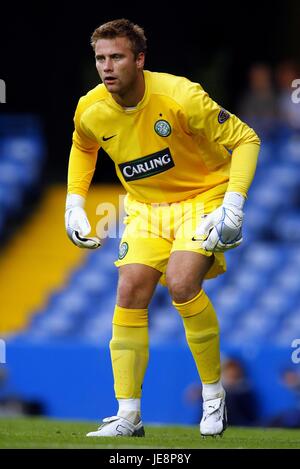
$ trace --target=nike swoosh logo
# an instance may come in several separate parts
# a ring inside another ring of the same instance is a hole
[[[114,135],[109,137],[103,137],[105,136],[102,137],[103,141],[105,141],[109,140],[117,135]]]
[[[202,236],[199,237],[201,238],[197,238],[194,236],[192,237],[192,241],[205,241],[207,240],[207,236],[206,235],[202,235]]]

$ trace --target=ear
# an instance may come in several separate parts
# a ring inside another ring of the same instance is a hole
[[[136,60],[137,68],[141,70],[142,69],[143,69],[145,61],[145,56],[144,52],[140,52],[137,57]]]

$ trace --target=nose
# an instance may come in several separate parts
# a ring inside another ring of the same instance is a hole
[[[108,72],[113,70],[113,63],[111,59],[109,58],[107,58],[104,63],[103,70],[104,72]]]

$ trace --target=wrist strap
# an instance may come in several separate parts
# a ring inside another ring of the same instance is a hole
[[[232,205],[242,210],[245,202],[245,197],[241,194],[237,192],[226,192],[224,197],[223,204],[224,205]]]
[[[85,202],[85,198],[80,195],[76,194],[67,194],[66,201],[66,210],[71,208],[78,207],[84,208]]]

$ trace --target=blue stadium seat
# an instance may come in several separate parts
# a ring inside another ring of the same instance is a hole
[[[28,167],[39,166],[39,162],[43,160],[45,155],[44,143],[40,135],[35,135],[27,136],[21,135],[17,136],[13,136],[1,138],[0,143],[0,151],[1,159],[8,159],[23,164],[24,167]]]
[[[283,240],[287,242],[300,242],[300,213],[299,209],[297,210],[292,210],[285,212],[278,216],[274,224],[274,232],[277,238]]]
[[[111,285],[111,278],[108,283],[106,273],[99,269],[86,269],[82,271],[75,272],[69,280],[69,287],[78,291],[90,294],[100,295],[106,293],[110,289]]]
[[[181,318],[177,311],[173,308],[165,309],[167,308],[158,308],[153,316],[151,309],[149,312],[149,325],[150,343],[153,344],[174,342],[178,343],[178,340],[183,341],[185,336],[184,330]]]
[[[8,215],[11,213],[17,213],[21,209],[22,205],[23,195],[21,187],[17,185],[3,182],[0,185],[0,210],[4,212]]]
[[[268,243],[261,242],[257,242],[252,244],[246,251],[243,258],[243,262],[251,268],[257,269],[259,271],[266,273],[273,273],[277,269],[282,267],[285,257],[285,252],[276,245],[272,245]]]
[[[297,297],[293,295],[287,295],[285,290],[279,290],[276,286],[272,286],[263,292],[259,299],[258,304],[263,310],[270,311],[273,316],[277,316],[281,315],[286,314],[286,311],[290,311],[296,305]]]
[[[239,313],[239,314],[244,310],[247,305],[251,304],[252,298],[251,292],[240,289],[238,289],[233,285],[229,284],[220,290],[216,295],[216,298],[212,297],[212,301],[217,311],[219,311],[220,315],[225,314],[233,315]]]
[[[299,279],[299,271],[300,265],[295,262],[288,263],[287,261],[287,265],[282,268],[273,278],[273,286],[279,291],[283,291],[285,295],[295,295],[300,296]],[[296,257],[294,260],[297,261]],[[300,261],[300,255],[299,258]]]
[[[18,217],[24,204],[28,202],[39,186],[41,174],[45,157],[45,146],[42,127],[38,117],[31,115],[14,115],[2,114],[0,117],[0,211],[4,219],[12,221]],[[0,237],[7,231],[7,227],[4,223],[0,228]]]
[[[290,138],[286,139],[282,139],[277,142],[277,148],[278,154],[283,163],[287,162],[293,163],[297,165],[300,165],[300,138],[298,134],[293,134]]]
[[[293,351],[292,346],[292,344],[296,337],[295,336],[295,329],[290,327],[281,327],[274,331],[274,332],[272,336],[272,342],[271,340],[272,345],[279,347],[289,348],[291,352],[291,356]]]
[[[236,272],[232,273],[231,278],[231,283],[233,287],[239,291],[244,291],[253,293],[257,294],[262,291],[264,291],[266,287],[269,283],[269,275],[261,275],[261,273],[255,269],[251,268],[253,267],[246,264],[240,267]]]

